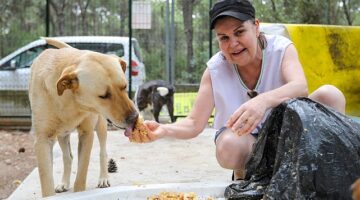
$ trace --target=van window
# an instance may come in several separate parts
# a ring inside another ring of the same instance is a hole
[[[78,49],[89,50],[101,53],[108,54],[114,54],[120,57],[123,57],[124,55],[124,46],[121,44],[103,43],[69,43],[69,45],[73,47]]]
[[[16,56],[12,59],[2,65],[0,68],[3,70],[9,69],[24,68],[30,67],[33,61],[45,48],[44,44],[43,46],[39,46],[31,48],[23,52]]]

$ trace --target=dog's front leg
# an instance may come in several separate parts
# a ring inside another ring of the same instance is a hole
[[[99,142],[100,148],[100,174],[98,183],[98,187],[101,188],[110,187],[110,183],[108,178],[107,159],[106,143],[107,137],[107,123],[105,119],[101,116],[99,116],[98,125],[97,123],[96,130]]]
[[[64,170],[63,172],[62,181],[56,186],[55,191],[58,193],[64,192],[69,190],[70,182],[71,168],[72,164],[73,156],[71,152],[70,138],[70,134],[65,135],[67,136],[58,136],[58,141],[63,154],[63,166]]]
[[[93,143],[93,139],[94,135],[93,130],[88,128],[84,129],[80,127],[81,128],[78,128],[79,135],[78,152],[78,166],[76,178],[74,185],[74,192],[83,191],[86,189],[86,184],[88,168],[90,157],[92,147]]]
[[[55,194],[54,188],[53,171],[53,146],[55,142],[55,138],[40,137],[37,135],[34,146],[35,152],[37,158],[38,170],[40,178],[41,188],[43,198],[44,197],[51,196]]]

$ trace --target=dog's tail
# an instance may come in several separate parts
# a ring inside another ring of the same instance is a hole
[[[43,37],[41,38],[45,40],[47,44],[49,44],[60,49],[61,48],[72,48],[72,47],[64,42],[51,38],[47,37]]]
[[[157,87],[157,90],[162,97],[166,96],[169,92],[169,89],[165,87]]]

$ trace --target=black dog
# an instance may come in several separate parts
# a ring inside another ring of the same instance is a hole
[[[156,121],[159,122],[159,114],[161,110],[162,106],[166,104],[171,120],[171,122],[175,122],[175,118],[173,113],[174,109],[174,99],[175,87],[162,80],[155,80],[145,83],[139,87],[135,95],[135,103],[139,110],[142,111],[148,107],[148,106],[152,107],[152,112]]]

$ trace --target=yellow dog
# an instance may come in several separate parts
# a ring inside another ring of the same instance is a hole
[[[32,129],[36,134],[35,147],[43,197],[53,195],[57,192],[63,192],[68,190],[70,186],[70,180],[72,156],[70,148],[69,134],[76,128],[79,134],[78,153],[78,166],[76,178],[74,185],[74,192],[85,190],[90,155],[93,143],[94,131],[96,129],[100,145],[100,174],[98,187],[109,187],[107,168],[106,140],[107,136],[107,123],[105,117],[119,127],[129,129],[133,127],[138,115],[133,103],[127,96],[127,83],[124,72],[127,64],[117,56],[103,54],[85,50],[79,50],[71,47],[65,43],[51,38],[45,38],[47,43],[60,49],[47,49],[36,58],[31,67],[31,73],[29,93],[32,115]],[[57,138],[63,154],[64,168],[62,180],[55,188],[53,177],[53,146]]]

